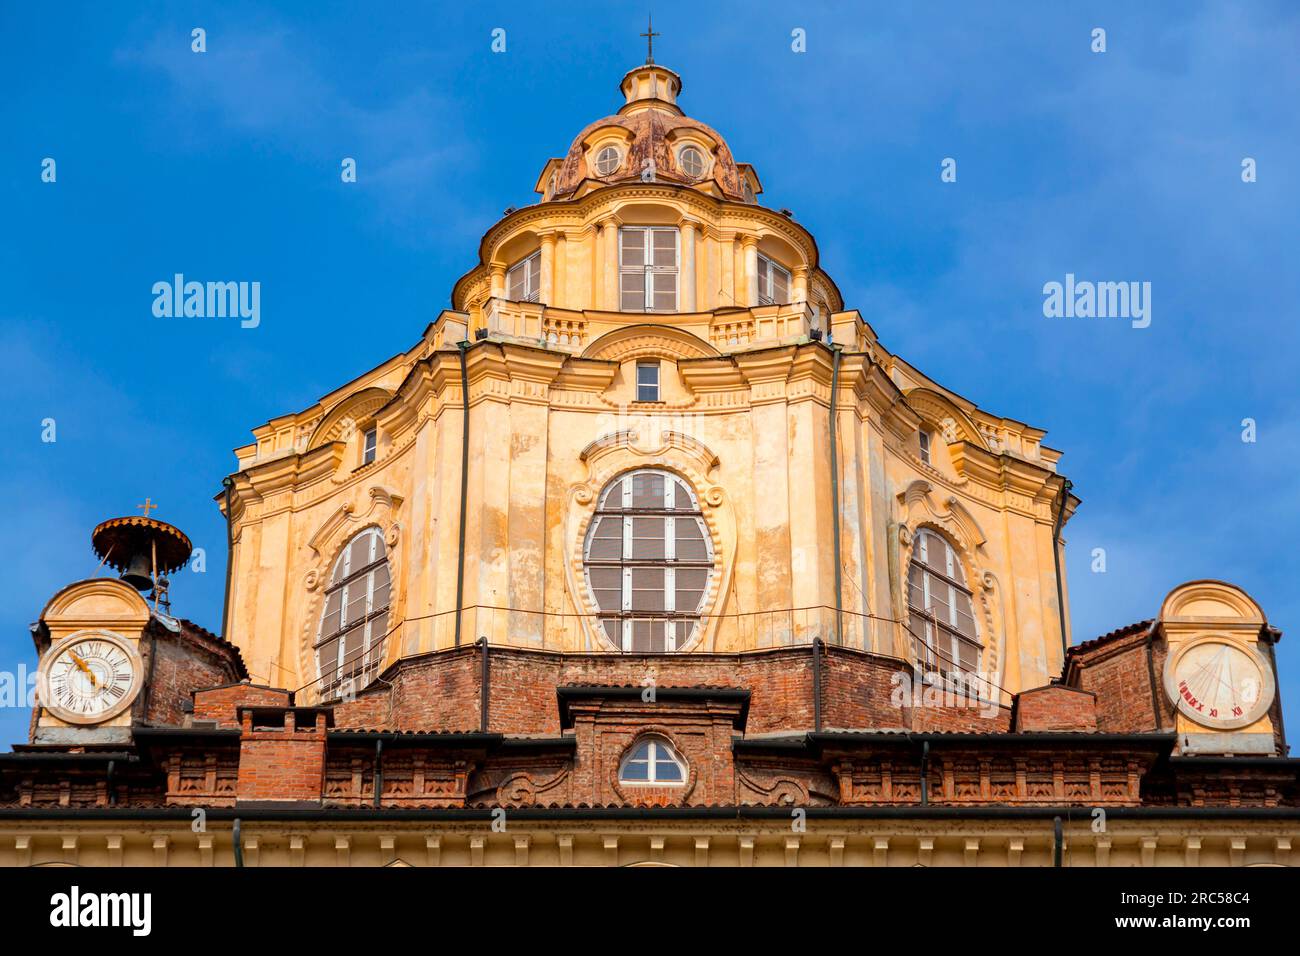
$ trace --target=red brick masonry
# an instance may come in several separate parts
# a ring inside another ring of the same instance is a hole
[[[119,753],[111,784],[103,760],[38,760],[21,752],[0,760],[0,807],[305,805],[322,807],[697,806],[1297,806],[1297,772],[1291,761],[1272,757],[1238,763],[1230,773],[1212,761],[1176,757],[1171,715],[1153,705],[1145,628],[1136,628],[1072,649],[1064,683],[1024,691],[1008,707],[912,684],[915,674],[901,661],[838,647],[789,647],[738,654],[570,654],[503,648],[489,648],[484,688],[484,649],[478,645],[401,660],[355,699],[298,707],[290,691],[243,682],[188,689],[191,700],[168,703],[184,720],[137,727],[129,760]],[[648,733],[670,742],[688,768],[684,785],[641,786],[619,782],[622,758]]]

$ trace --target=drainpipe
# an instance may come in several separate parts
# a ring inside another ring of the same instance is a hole
[[[812,644],[812,667],[814,724],[815,732],[820,733],[822,729],[821,684],[821,653],[822,641],[820,637],[814,637]]]
[[[1068,644],[1063,593],[1063,584],[1060,555],[1061,544],[1060,535],[1063,522],[1064,510],[1068,500],[1069,492],[1073,486],[1071,481],[1064,479],[1054,530],[1054,556],[1059,617],[1060,622],[1063,668]]]
[[[228,620],[232,580],[233,551],[232,498],[235,483],[233,477],[227,476],[222,479],[222,484],[225,491],[225,512],[227,531],[227,556],[221,636],[224,640],[229,641],[228,628]]]
[[[381,798],[383,786],[383,775],[382,762],[383,742],[383,738],[377,738],[376,741],[374,761],[374,783],[373,806],[377,808],[381,807]]]
[[[921,805],[925,806],[929,805],[929,783],[928,776],[930,744],[928,740],[923,741],[921,760]]]
[[[832,381],[829,411],[829,431],[833,531],[833,552],[836,612],[836,643],[843,647],[842,615],[843,611],[840,512],[839,497],[839,479],[837,441],[837,399],[842,346],[832,345],[833,361]]]
[[[1146,643],[1146,651],[1149,683],[1156,731],[1163,731],[1162,719],[1157,688],[1153,649],[1154,637],[1159,623],[1153,623],[1147,634]]]
[[[241,820],[237,817],[233,820],[232,831],[232,837],[235,865],[236,867],[240,868],[244,867],[241,832]]]
[[[461,496],[459,518],[459,530],[454,637],[454,646],[459,647],[461,640],[463,595],[464,591],[465,540],[466,534],[468,477],[469,452],[468,445],[470,420],[469,407],[467,364],[466,352],[470,345],[467,340],[458,343],[462,391],[463,429],[462,436],[461,483]]]
[[[481,649],[480,699],[480,732],[488,733],[489,716],[490,672],[488,640],[486,636],[481,636],[479,642]]]
[[[1274,674],[1276,687],[1281,688],[1274,648],[1274,641],[1268,633],[1268,625],[1264,624],[1261,629],[1261,638],[1265,643],[1268,650],[1268,655]],[[1281,706],[1276,706],[1278,732],[1280,741],[1281,756],[1286,757],[1289,752]]]
[[[151,620],[149,628],[150,637],[149,652],[149,664],[144,686],[140,708],[141,719],[147,722],[150,720],[150,706],[154,681],[153,679],[157,654],[157,636],[154,630],[155,626]]]
[[[1063,822],[1060,816],[1053,817],[1054,837],[1053,862],[1053,867],[1058,868],[1062,867],[1063,847]]]

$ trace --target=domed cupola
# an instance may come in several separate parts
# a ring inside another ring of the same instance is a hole
[[[681,77],[672,70],[652,62],[648,62],[627,72],[619,86],[627,101],[619,111],[619,115],[629,115],[648,109],[657,109],[679,116],[683,115],[681,109],[675,104],[682,87]]]
[[[619,85],[625,101],[617,113],[588,124],[574,139],[564,158],[549,161],[535,187],[545,201],[576,199],[602,187],[640,181],[691,187],[721,199],[753,203],[762,186],[750,166],[736,163],[722,135],[709,126],[684,115],[677,102],[683,84],[679,74],[648,59],[646,63],[626,72]]]

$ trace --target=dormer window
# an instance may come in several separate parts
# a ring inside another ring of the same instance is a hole
[[[373,427],[365,431],[363,435],[362,452],[362,465],[371,464],[375,460],[377,451],[377,428]]]
[[[615,146],[606,146],[599,150],[595,159],[595,170],[599,176],[606,177],[611,175],[621,166],[621,154]]]
[[[702,177],[705,169],[705,160],[704,155],[700,149],[694,146],[685,146],[678,155],[678,165],[682,172],[689,178],[696,179]]]
[[[678,230],[674,227],[623,227],[620,231],[619,276],[620,310],[628,312],[676,312],[678,297]]]
[[[931,435],[923,429],[918,432],[919,450],[919,454],[921,461],[928,465],[932,464],[931,457]]]
[[[532,254],[509,269],[507,275],[508,298],[513,301],[539,302],[540,292],[540,252]]]
[[[790,272],[761,254],[758,258],[758,296],[760,305],[785,304],[789,302]]]
[[[685,783],[687,777],[685,763],[666,739],[656,736],[645,738],[630,751],[621,763],[619,771],[619,782],[623,784],[642,785],[680,785]]]

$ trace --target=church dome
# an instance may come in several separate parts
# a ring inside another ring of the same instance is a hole
[[[757,184],[745,167],[737,165],[723,137],[712,127],[684,115],[675,102],[683,84],[680,77],[673,71],[650,62],[630,70],[619,84],[626,101],[617,113],[588,124],[574,139],[564,158],[552,167],[549,181],[542,187],[546,200],[572,199],[601,186],[640,181],[677,184],[695,188],[720,198],[753,202]]]

